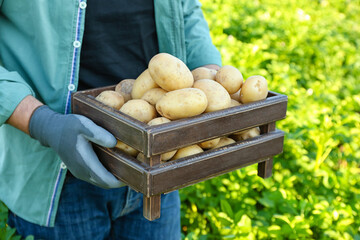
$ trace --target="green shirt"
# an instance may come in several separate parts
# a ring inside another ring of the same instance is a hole
[[[86,8],[86,1],[76,0],[49,0],[45,1],[35,0],[30,1],[18,0],[0,1],[0,67],[0,198],[14,213],[28,221],[45,226],[54,226],[55,219],[60,195],[67,169],[55,152],[51,149],[43,146],[37,141],[6,123],[6,121],[23,98],[28,95],[34,96],[55,111],[66,114],[71,113],[70,105],[71,93],[77,90],[81,46]],[[195,0],[155,0],[155,18],[160,52],[166,52],[178,57],[185,62],[190,69],[209,64],[221,65],[220,54],[212,44],[207,23],[204,19],[199,2]]]

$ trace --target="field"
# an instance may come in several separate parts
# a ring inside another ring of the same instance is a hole
[[[285,132],[284,152],[274,158],[273,176],[265,180],[258,177],[256,166],[251,166],[180,190],[182,203],[182,234],[184,240],[253,239],[360,239],[360,0],[331,0],[305,1],[287,0],[282,1],[262,0],[249,1],[239,0],[201,0],[205,16],[208,21],[214,43],[221,52],[224,65],[237,66],[245,78],[254,75],[263,75],[268,81],[270,90],[287,95],[289,100],[287,118],[278,122],[277,127]],[[7,211],[5,205],[0,205],[0,239],[20,239],[14,234],[15,230],[5,226]]]

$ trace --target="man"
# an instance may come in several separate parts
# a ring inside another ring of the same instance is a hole
[[[151,57],[159,52],[167,52],[183,60],[190,69],[205,66],[217,68],[221,65],[220,54],[212,44],[207,25],[197,0],[118,1],[114,0],[102,1],[90,0],[86,1],[54,0],[44,1],[0,0],[0,63],[0,104],[0,199],[10,208],[9,225],[16,228],[22,236],[33,235],[37,238],[48,239],[180,239],[180,203],[177,191],[162,196],[161,218],[151,222],[142,217],[142,195],[125,186],[103,167],[92,150],[90,141],[108,147],[114,147],[117,141],[110,133],[83,116],[71,114],[70,104],[71,94],[76,90],[116,84],[122,79],[135,78],[146,68]]]

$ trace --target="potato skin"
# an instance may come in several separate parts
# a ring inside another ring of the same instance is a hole
[[[167,161],[174,157],[174,156],[177,152],[177,150],[175,150],[161,154],[161,161]]]
[[[211,149],[214,149],[219,148],[230,144],[235,143],[235,140],[231,139],[233,138],[225,137],[221,137],[219,142],[216,146]]]
[[[115,147],[116,148],[134,157],[136,157],[138,155],[139,151],[134,148],[133,148],[130,146],[121,141],[117,140],[117,143]]]
[[[124,101],[126,102],[132,98],[131,95],[132,90],[135,79],[124,79],[117,84],[115,88],[115,91],[119,93],[124,97]]]
[[[230,107],[238,106],[242,104],[240,103],[234,99],[231,99],[231,103]]]
[[[125,103],[120,109],[120,111],[136,119],[145,123],[149,122],[151,120],[157,116],[157,114],[155,108],[150,104],[144,100],[142,99],[132,99]]]
[[[171,91],[184,88],[190,88],[193,84],[194,80],[190,70],[188,68],[181,60],[167,53],[159,53],[153,57],[150,61],[148,66],[149,72],[153,80],[163,89],[167,91]]]
[[[106,90],[102,92],[96,97],[96,101],[97,100],[108,106],[109,106],[117,110],[118,110],[123,106],[124,102],[124,97],[119,93],[115,91],[111,90]]]
[[[155,118],[148,122],[148,125],[157,125],[169,122],[171,122],[172,121],[164,117],[157,117],[159,118]],[[177,150],[172,150],[174,151],[171,151],[161,154],[161,161],[167,161],[169,160],[176,154]]]
[[[228,108],[231,104],[231,99],[229,94],[223,86],[217,82],[209,79],[196,80],[193,87],[201,90],[205,93],[208,100],[208,105],[205,111],[206,112],[211,112]]]
[[[209,140],[199,143],[199,146],[204,149],[210,149],[214,147],[220,142],[220,138],[217,138]]]
[[[210,79],[215,80],[215,75],[216,77],[217,70],[213,69],[211,69],[204,67],[199,67],[191,71],[192,74],[194,78],[194,82],[195,81],[202,79]]]
[[[220,68],[216,75],[215,80],[221,84],[228,92],[229,94],[233,94],[237,92],[241,87],[243,83],[243,77],[240,71],[236,68],[232,66],[227,65]]]
[[[159,125],[165,123],[171,122],[172,121],[164,117],[158,117],[156,118],[155,118],[148,122],[148,125]]]
[[[234,133],[233,135],[233,139],[237,141],[244,140],[255,137],[260,135],[260,128],[258,127],[254,127],[256,128],[253,128],[246,130]]]
[[[141,73],[136,79],[133,85],[131,95],[133,100],[134,99],[140,99],[146,91],[147,91],[153,88],[157,88],[159,87],[150,75],[149,70],[150,69],[147,69]]]
[[[240,94],[241,88],[235,93],[230,95],[231,99],[233,99],[239,102],[240,102]]]
[[[247,103],[262,100],[266,98],[268,94],[268,86],[267,82],[265,78],[259,75],[255,75],[248,78],[247,79],[243,85],[240,92],[240,101],[243,103]]]
[[[183,88],[185,89],[180,89],[168,92],[156,103],[156,109],[158,113],[162,116],[167,118],[171,120],[174,120],[193,116],[198,115],[204,112],[207,107],[208,103],[207,97],[204,92],[199,89],[191,88]]]
[[[161,88],[154,88],[145,92],[141,98],[142,99],[146,100],[148,102],[152,105],[156,105],[156,102],[168,91],[166,91]]]
[[[185,157],[193,155],[199,153],[203,152],[203,149],[199,146],[195,144],[196,145],[192,145],[182,148],[178,149],[176,153],[172,159],[173,160],[174,160]]]
[[[140,161],[145,163],[145,159],[146,159],[145,155],[142,153],[140,151],[136,157],[136,159]]]

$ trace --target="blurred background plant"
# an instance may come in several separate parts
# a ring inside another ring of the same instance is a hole
[[[267,179],[258,178],[256,166],[251,166],[180,190],[182,203],[182,235],[184,240],[237,239],[360,239],[360,86],[360,0],[306,0],[302,1],[292,0],[275,1],[269,0],[200,0],[203,5],[204,14],[209,24],[213,41],[221,52],[224,65],[231,65],[239,68],[245,79],[252,75],[263,75],[268,81],[270,90],[287,95],[289,100],[287,118],[277,123],[277,128],[285,131],[284,152],[274,158],[273,176]],[[0,203],[0,239],[21,239],[15,234],[15,230],[6,226],[7,212],[6,206]]]
[[[332,0],[306,1],[286,0],[282,1],[262,0],[249,1],[239,0],[201,0],[205,16],[208,21],[214,43],[221,52],[224,64],[238,67],[245,79],[252,75],[263,75],[268,81],[270,90],[288,95],[288,106],[287,119],[277,122],[277,128],[285,131],[284,152],[274,158],[273,177],[264,180],[258,177],[256,166],[251,166],[181,190],[183,239],[189,240],[224,239],[360,239],[360,75],[360,1]]]

